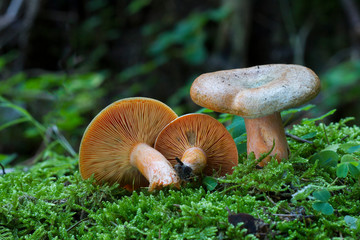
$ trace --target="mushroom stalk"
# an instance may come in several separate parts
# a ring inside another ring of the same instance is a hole
[[[281,116],[279,112],[274,113],[266,116],[253,119],[245,118],[244,117],[247,134],[247,150],[248,154],[254,152],[256,158],[260,158],[261,154],[269,152],[273,146],[275,141],[275,145],[273,151],[264,159],[257,166],[263,167],[269,162],[271,157],[276,155],[276,159],[280,162],[284,158],[288,159],[289,153],[289,149],[285,134],[284,128],[282,124]]]
[[[155,149],[144,143],[138,143],[132,150],[130,156],[130,161],[131,165],[137,168],[149,182],[149,191],[166,186],[167,186],[172,184],[179,188],[179,179],[175,171],[167,160],[160,152]]]
[[[183,162],[184,165],[189,166],[192,170],[194,174],[198,174],[199,173],[205,168],[206,164],[206,155],[204,151],[200,148],[196,147],[191,147],[185,151],[182,157],[181,162]]]

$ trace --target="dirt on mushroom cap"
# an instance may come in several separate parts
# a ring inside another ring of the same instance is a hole
[[[254,118],[263,116],[295,106],[303,104],[316,96],[320,90],[320,81],[316,74],[311,70],[305,67],[297,65],[273,64],[240,69],[227,70],[203,74],[198,77],[192,85],[190,93],[191,97],[196,104],[211,109],[215,111],[229,113],[249,118]]]
[[[177,118],[176,113],[172,111],[169,107],[159,101],[148,98],[128,98],[117,101],[111,104],[104,109],[94,118],[85,131],[84,135],[81,142],[79,155],[80,173],[85,180],[93,175],[98,182],[119,183],[121,187],[128,184],[136,187],[143,186],[148,186],[148,182],[135,167],[130,164],[130,153],[133,146],[138,143],[145,143],[152,147],[158,134],[168,123]]]

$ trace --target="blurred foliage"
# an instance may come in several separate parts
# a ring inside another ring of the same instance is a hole
[[[0,94],[5,97],[15,99],[17,104],[28,107],[37,117],[41,117],[45,125],[52,124],[57,124],[62,130],[75,130],[83,121],[81,114],[91,111],[94,104],[104,93],[104,89],[98,88],[105,78],[104,74],[98,73],[75,74],[71,76],[67,76],[62,74],[43,74],[36,77],[28,77],[23,73],[19,73],[4,81],[0,88]],[[13,119],[3,119],[6,121]]]
[[[106,77],[106,72],[75,74],[70,75],[55,73],[45,73],[32,77],[24,73],[20,73],[13,75],[1,83],[0,88],[0,130],[2,135],[1,148],[15,149],[14,139],[23,139],[20,141],[30,142],[30,149],[20,145],[20,150],[24,151],[28,150],[32,151],[39,147],[31,144],[32,141],[40,141],[46,137],[47,132],[55,127],[66,134],[66,138],[78,142],[83,130],[78,127],[87,124],[87,119],[83,116],[88,113],[97,114],[92,107],[104,96],[105,90],[99,87],[103,82]],[[11,98],[11,102],[7,100]]]
[[[358,103],[360,102],[360,59],[355,61],[348,61],[340,64],[330,69],[321,75],[322,85],[323,89],[322,92],[323,99],[320,105],[323,109],[327,109],[337,107],[339,112],[341,110],[341,116],[353,116],[357,119],[357,123],[360,123],[360,107]]]
[[[271,63],[291,63],[302,64],[311,68],[320,76],[322,83],[322,93],[312,102],[318,107],[307,113],[310,118],[313,113],[320,115],[331,109],[339,109],[329,120],[336,121],[345,116],[355,116],[358,124],[360,122],[359,95],[360,63],[358,56],[359,46],[349,11],[344,6],[343,1],[261,0],[257,1],[241,0],[180,1],[140,0],[127,1],[115,0],[59,0],[43,2],[34,22],[23,35],[17,35],[0,50],[0,95],[25,110],[47,129],[52,129],[55,125],[76,150],[83,131],[92,118],[105,106],[118,99],[134,96],[143,96],[156,98],[168,104],[180,115],[200,109],[190,100],[189,91],[192,81],[201,73],[212,71]],[[0,107],[1,138],[0,143],[0,153],[21,160],[34,156],[43,139],[34,125],[22,121],[22,115],[15,109]],[[0,31],[0,36],[10,36],[16,28],[15,22]],[[24,25],[28,6],[24,5],[16,19]],[[0,14],[4,15],[12,0],[4,0],[0,5]],[[236,142],[244,144],[244,136],[237,135]],[[222,115],[220,120],[225,122],[232,116]],[[6,126],[17,121],[18,125]],[[238,149],[244,151],[244,145]]]

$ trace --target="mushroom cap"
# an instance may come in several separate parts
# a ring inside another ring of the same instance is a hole
[[[176,157],[181,158],[186,150],[192,147],[196,147],[200,148],[205,152],[207,164],[203,171],[207,175],[212,175],[214,170],[219,171],[219,175],[223,176],[228,173],[232,173],[232,168],[238,164],[238,153],[236,145],[231,135],[221,123],[209,115],[201,114],[186,114],[174,120],[163,129],[158,136],[155,143],[155,148],[169,160],[173,166],[177,164]]]
[[[104,108],[91,122],[85,130],[80,146],[79,155],[79,163],[81,176],[85,179],[90,178],[94,173],[94,177],[98,183],[107,182],[111,184],[118,183],[122,186],[129,185],[135,188],[148,185],[149,183],[136,167],[132,166],[130,162],[130,156],[132,148],[139,143],[144,143],[153,146],[157,136],[164,127],[173,120],[177,118],[176,113],[170,108],[162,102],[153,99],[137,97],[139,98],[128,98],[117,101]]]
[[[320,81],[317,75],[311,69],[298,65],[273,64],[271,65],[264,65],[247,68],[220,71],[203,74],[196,78],[191,87],[190,94],[193,101],[200,106],[208,108],[218,112],[228,113],[238,115],[247,118],[254,118],[261,117],[292,107],[300,105],[314,98],[320,92]]]

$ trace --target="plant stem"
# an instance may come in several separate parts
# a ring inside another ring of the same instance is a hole
[[[4,166],[0,163],[0,167],[2,168],[3,174],[4,176],[5,174],[5,170]]]
[[[327,134],[326,130],[325,125],[326,124],[322,123],[322,127],[324,131],[325,137],[326,140],[328,145],[330,145],[330,144]]]

